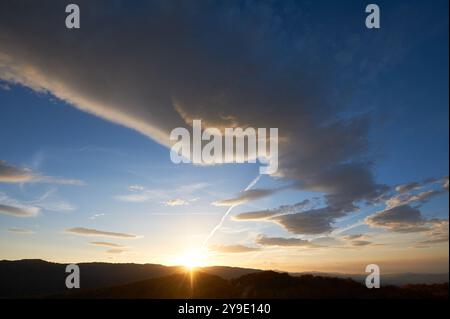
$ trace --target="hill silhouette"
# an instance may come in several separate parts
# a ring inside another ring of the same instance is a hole
[[[22,260],[18,261],[0,261],[0,298],[122,298],[269,298],[433,298],[448,298],[448,283],[404,285],[400,287],[386,285],[379,289],[367,289],[361,282],[348,278],[340,278],[321,275],[303,274],[292,275],[285,273],[233,267],[208,267],[197,270],[193,276],[182,267],[171,267],[153,264],[78,263],[81,273],[81,289],[68,290],[65,286],[65,265],[38,260]]]
[[[28,260],[6,261],[0,261],[0,298],[13,298],[36,297],[62,293],[67,290],[65,283],[66,274],[65,269],[66,265],[37,259],[30,259]],[[137,264],[127,263],[123,264],[103,263],[78,263],[81,273],[81,284],[82,288],[96,288],[114,286],[168,275],[181,272],[184,272],[184,268],[179,266],[166,266],[155,264]],[[242,275],[259,271],[255,269],[216,266],[204,269],[209,273],[217,275],[225,279],[231,279]]]
[[[429,299],[448,298],[448,284],[428,285],[413,285],[405,287],[398,287],[390,286],[377,289],[369,289],[357,282],[350,279],[331,278],[306,275],[298,277],[290,276],[289,274],[270,271],[264,271],[256,273],[244,275],[236,279],[226,280],[217,276],[202,272],[192,273],[188,272],[175,274],[159,278],[150,279],[125,285],[71,292],[54,297],[60,298],[103,299],[149,299],[163,299],[172,298],[179,299],[196,298],[205,299],[217,298],[285,299],[334,299],[338,298],[365,299],[406,298],[411,299],[424,298]]]

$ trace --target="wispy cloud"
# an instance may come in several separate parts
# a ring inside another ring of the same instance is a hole
[[[87,236],[111,237],[120,238],[124,238],[129,239],[138,238],[138,236],[133,234],[115,232],[105,231],[87,228],[79,227],[74,227],[76,228],[71,228],[66,230],[66,232],[78,235]]]
[[[115,248],[111,249],[108,249],[106,252],[106,253],[111,254],[120,254],[124,252],[129,251],[127,249]]]
[[[8,228],[8,232],[10,232],[16,234],[22,234],[27,235],[34,234],[34,231],[30,229],[18,228],[14,228]]]
[[[313,248],[320,247],[316,245],[307,240],[302,239],[298,238],[293,238],[271,237],[267,237],[263,235],[259,235],[256,240],[256,243],[263,246],[269,246],[292,247],[304,247]]]
[[[169,206],[183,206],[188,205],[198,200],[198,198],[182,199],[184,198],[174,198],[176,199],[171,199],[164,202],[163,203],[164,205]]]
[[[89,219],[94,220],[100,217],[106,216],[106,214],[104,213],[96,213],[98,214],[94,214],[90,217],[89,218]]]
[[[242,253],[255,252],[260,250],[260,248],[256,247],[251,247],[243,245],[215,245],[207,247],[211,250],[220,253]]]
[[[378,212],[366,218],[366,223],[373,227],[379,227],[387,229],[391,231],[403,233],[409,233],[431,231],[434,226],[449,222],[447,221],[436,219],[425,219],[418,208],[415,208],[408,205],[404,205],[402,206],[398,206]]]
[[[36,217],[39,213],[41,209],[39,207],[31,205],[26,205],[16,200],[11,198],[5,194],[0,192],[0,214],[8,215],[16,217]]]
[[[194,192],[198,191],[210,185],[206,183],[194,183],[192,184],[164,189],[160,188],[150,188],[140,185],[130,185],[128,188],[129,194],[119,195],[115,197],[118,201],[141,203],[139,202],[158,201],[167,206],[178,206],[187,205],[190,203],[198,200],[198,198],[191,196]]]
[[[243,204],[253,200],[261,199],[262,198],[267,197],[279,191],[281,189],[251,189],[240,192],[236,197],[235,197],[228,199],[221,200],[211,203],[215,206],[226,206],[228,207]]]
[[[74,185],[81,186],[85,184],[85,183],[79,180],[73,179],[68,179],[57,177],[47,176],[39,174],[34,172],[28,168],[22,168],[14,166],[0,159],[0,182],[7,183],[44,183],[55,184]]]
[[[95,242],[90,242],[91,245],[107,247],[123,248],[126,247],[122,245],[109,242],[97,241],[93,241]]]

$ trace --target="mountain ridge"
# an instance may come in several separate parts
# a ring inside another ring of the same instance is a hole
[[[40,259],[25,259],[21,260],[0,260],[0,298],[17,298],[40,297],[63,294],[67,289],[65,285],[65,278],[69,274],[65,273],[66,264],[51,262]],[[115,263],[98,262],[78,263],[81,273],[81,288],[86,289],[98,289],[119,286],[172,275],[186,273],[185,268],[181,266],[166,266],[158,264]],[[448,273],[446,274],[402,274],[381,276],[382,285],[387,285],[394,281],[400,286],[406,283],[413,284],[423,283],[427,285],[448,282]],[[240,278],[241,280],[248,275],[269,272],[258,269],[223,266],[212,266],[197,269],[199,273],[206,273],[231,282]],[[364,283],[365,274],[356,275],[321,273],[317,272],[313,273],[303,272],[305,273],[291,273],[289,277],[310,278],[304,276],[311,276],[317,278],[342,279],[346,280],[350,278],[358,284]],[[285,273],[274,271],[271,273]]]

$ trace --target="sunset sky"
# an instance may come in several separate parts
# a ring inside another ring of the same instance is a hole
[[[95,261],[176,264],[219,265],[298,271],[317,271],[363,273],[366,264],[377,263],[384,272],[448,272],[449,150],[448,1],[376,1],[381,10],[381,29],[367,29],[364,23],[366,15],[364,1],[225,1],[181,3],[163,0],[138,3],[127,1],[76,1],[81,10],[81,29],[65,29],[65,1],[0,1],[0,259],[38,258],[58,262]],[[259,164],[221,164],[208,166],[171,163],[169,133],[176,127],[190,127],[193,119],[201,119],[206,127],[277,127],[280,133],[279,170],[274,176],[259,175]],[[234,206],[219,226],[230,205]]]

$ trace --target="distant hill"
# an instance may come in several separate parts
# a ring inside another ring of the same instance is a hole
[[[367,293],[368,289],[361,285],[365,277],[361,275],[329,274],[315,273],[314,275],[308,274],[294,274],[290,276],[276,272],[267,272],[260,270],[234,267],[216,266],[201,268],[196,277],[198,290],[193,296],[207,296],[215,298],[223,294],[237,298],[250,297],[258,298],[266,296],[272,298],[283,295],[300,297],[304,296],[313,297],[317,287],[317,298],[334,296],[338,295],[342,297],[345,291],[355,293],[360,290]],[[188,293],[185,279],[186,273],[183,267],[171,267],[153,264],[78,263],[81,273],[81,290],[76,291],[77,296],[87,293],[105,297],[120,298],[120,292],[114,291],[118,287],[130,289],[124,298],[145,298],[167,298],[164,296],[184,296]],[[65,265],[38,260],[19,260],[17,261],[0,261],[0,298],[13,298],[59,296],[68,291],[65,285]],[[384,275],[381,280],[383,285],[394,283],[398,285],[424,283],[428,284],[448,282],[448,274],[437,275],[419,274]],[[326,286],[331,283],[337,287],[335,291],[331,287],[327,290],[327,294],[321,293],[319,287]],[[439,290],[438,286],[422,286],[413,288],[422,291],[427,289]],[[180,290],[165,290],[161,288],[165,285],[173,286],[176,282]],[[220,291],[209,291],[207,287],[220,287]],[[153,287],[157,287],[158,294],[152,294]],[[356,280],[344,279],[350,276]],[[305,295],[301,292],[305,288]],[[137,292],[144,293],[140,296]]]
[[[368,289],[364,286],[350,279],[344,279],[306,275],[298,277],[292,276],[286,273],[281,273],[270,271],[264,271],[256,273],[249,274],[230,280],[226,280],[214,275],[202,272],[193,273],[179,273],[167,276],[114,287],[75,291],[56,296],[54,298],[110,299],[173,298],[179,299],[194,298],[206,299],[211,298],[293,299],[311,299],[344,298],[359,299],[424,298],[428,299],[443,298],[448,298],[448,284],[424,285],[413,285],[406,287],[389,286],[378,289]]]
[[[439,273],[435,274],[431,273],[400,273],[398,274],[382,274],[381,281],[381,286],[390,285],[401,286],[411,284],[437,284],[449,282],[449,273]],[[301,276],[311,274],[311,275],[327,277],[346,278],[350,278],[358,282],[363,283],[365,282],[366,274],[348,274],[336,273],[314,272],[303,272],[301,273],[291,273],[291,275],[296,276]]]

